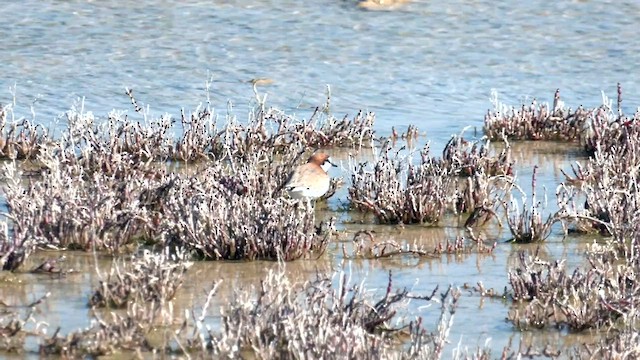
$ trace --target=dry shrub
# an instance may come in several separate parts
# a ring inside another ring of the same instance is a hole
[[[637,185],[639,176],[638,169],[640,165],[640,129],[636,120],[640,115],[636,114],[633,119],[623,117],[619,109],[617,115],[612,109],[611,101],[603,95],[603,104],[594,115],[587,138],[588,150],[592,156],[584,166],[579,163],[571,168],[572,175],[565,173],[566,180],[561,195],[570,200],[571,205],[566,209],[573,217],[576,230],[582,232],[597,232],[603,235],[613,236],[622,243],[626,240],[631,239],[636,232],[635,225],[638,219],[636,214],[640,200],[638,196]],[[585,206],[581,207],[576,202],[583,202]]]
[[[633,147],[637,146],[635,143],[640,133],[638,123],[640,119],[640,108],[633,116],[625,116],[622,112],[621,108],[622,96],[622,90],[620,84],[618,86],[617,111],[614,110],[613,101],[603,93],[602,98],[603,105],[593,110],[585,126],[585,130],[582,135],[581,142],[587,154],[593,155],[597,152],[607,153],[614,152],[625,152],[629,146]]]
[[[0,269],[6,271],[13,271],[17,269],[35,249],[36,246],[34,242],[30,240],[27,232],[23,229],[13,229],[10,235],[9,224],[3,220],[0,223]]]
[[[296,147],[300,144],[309,149],[334,146],[356,147],[372,144],[374,135],[373,126],[375,119],[374,114],[360,112],[352,119],[345,117],[340,119],[316,110],[308,120],[299,119],[276,108],[269,108],[263,103],[250,113],[247,123],[238,121],[233,115],[227,115],[224,121],[219,121],[214,109],[208,104],[198,106],[191,114],[181,110],[180,122],[173,119],[167,114],[157,119],[149,119],[144,109],[134,98],[132,90],[127,90],[136,111],[142,115],[142,120],[135,120],[121,112],[113,111],[108,114],[107,121],[97,122],[92,113],[85,112],[83,104],[74,107],[66,113],[69,126],[69,142],[78,147],[88,147],[92,149],[87,155],[85,164],[89,165],[91,157],[96,155],[100,156],[126,154],[136,162],[149,160],[160,161],[172,160],[181,161],[191,161],[248,156],[254,151],[267,147],[273,147],[285,152],[290,145]]]
[[[637,257],[623,265],[616,265],[596,253],[589,257],[589,267],[585,270],[577,268],[571,273],[566,270],[563,261],[548,262],[541,259],[536,255],[528,256],[522,251],[519,257],[520,263],[517,268],[508,272],[514,300],[529,302],[522,307],[517,303],[509,313],[509,320],[519,329],[554,327],[566,327],[574,331],[578,331],[593,328],[614,327],[620,321],[624,324],[632,323],[638,316],[636,309],[639,305],[640,285],[637,280],[637,274],[640,262]]]
[[[216,163],[195,176],[178,178],[172,181],[173,185],[162,198],[162,219],[155,232],[162,243],[186,248],[202,258],[213,259],[280,259],[288,260],[321,255],[329,241],[330,232],[320,233],[316,231],[313,207],[307,202],[288,199],[282,195],[282,187],[295,164],[298,153],[281,154],[282,165],[276,165],[272,162],[274,149],[263,149],[240,160],[234,157],[227,163]]]
[[[88,328],[76,330],[61,336],[59,327],[50,337],[41,336],[39,350],[41,356],[58,355],[67,358],[94,357],[126,352],[141,354],[154,352],[170,354],[176,352],[175,343],[170,342],[172,329],[175,319],[171,301],[182,284],[184,274],[191,264],[178,254],[170,255],[168,249],[160,254],[152,254],[148,250],[128,261],[115,259],[108,276],[104,279],[98,270],[100,282],[89,301],[92,308],[92,322]],[[124,308],[116,311],[102,312],[96,311],[96,307],[102,306]]]
[[[512,175],[514,162],[511,157],[511,149],[507,142],[507,144],[500,153],[496,154],[490,145],[490,141],[486,139],[475,141],[468,141],[464,139],[462,134],[452,136],[443,151],[442,162],[443,166],[451,171],[454,175],[461,176],[471,176],[479,173],[483,173],[489,176],[502,175]]]
[[[375,296],[361,284],[352,285],[344,273],[333,274],[339,276],[337,286],[329,275],[318,274],[314,280],[293,284],[282,271],[270,271],[257,289],[238,289],[223,302],[227,304],[222,309],[222,327],[214,331],[204,323],[212,299],[220,282],[215,283],[207,295],[201,312],[186,312],[183,320],[175,318],[169,301],[145,301],[141,296],[128,301],[126,310],[101,315],[94,311],[92,324],[88,328],[61,335],[58,328],[50,337],[41,336],[40,354],[44,356],[59,355],[65,357],[92,357],[127,352],[141,356],[146,354],[181,355],[218,358],[253,357],[263,359],[325,358],[366,359],[373,358],[396,359],[433,359],[442,357],[461,292],[451,288],[436,297],[437,288],[429,295],[414,295],[405,289],[394,291],[390,273],[385,293]],[[407,312],[406,308],[412,300],[440,303],[439,319],[433,332],[426,330],[420,317],[408,322],[399,314]],[[170,326],[180,321],[180,328]]]
[[[483,172],[478,172],[472,176],[461,178],[457,180],[457,185],[455,205],[455,212],[459,214],[469,213],[467,219],[464,224],[465,228],[485,225],[490,219],[495,219],[501,224],[500,216],[498,214],[499,207],[504,203],[504,199],[508,196],[507,192],[515,179],[511,176],[488,176]]]
[[[88,302],[90,306],[100,307],[121,308],[132,302],[150,302],[159,303],[173,299],[177,291],[181,287],[184,274],[191,265],[191,263],[181,260],[175,256],[169,255],[167,251],[160,254],[154,254],[145,250],[141,255],[135,256],[131,259],[115,259],[108,274],[104,277],[98,272],[101,279]]]
[[[21,227],[15,225],[16,220],[22,219],[14,214],[5,215],[13,222],[13,228],[10,223],[4,220],[0,221],[0,265],[2,270],[13,271],[19,267],[35,249],[37,245],[32,236],[33,229],[25,226]],[[12,195],[11,191],[6,189],[15,189],[20,187],[21,178],[21,174],[15,166],[5,165],[3,171],[4,171],[2,181],[6,184],[5,195],[9,204],[9,199]]]
[[[14,104],[3,105],[5,106],[0,105],[0,159],[33,159],[38,153],[40,145],[49,141],[49,135],[47,129],[25,118],[16,119],[14,112]]]
[[[139,235],[146,223],[150,222],[149,213],[139,203],[135,197],[150,181],[142,177],[132,176],[143,174],[130,170],[126,179],[119,179],[101,172],[90,175],[77,165],[65,166],[56,159],[48,163],[50,167],[42,172],[40,181],[30,181],[27,185],[20,183],[15,164],[6,166],[6,175],[14,181],[6,185],[5,190],[10,215],[13,221],[13,227],[18,234],[25,234],[26,240],[47,248],[61,248],[106,250],[112,253],[121,252],[123,246],[131,242],[134,237]]]
[[[520,256],[520,265],[508,273],[514,299],[519,300],[509,313],[509,319],[519,329],[556,327],[577,331],[592,329],[606,330],[603,339],[593,344],[576,347],[573,354],[580,358],[617,358],[638,356],[636,323],[637,325],[640,288],[637,277],[640,270],[640,214],[638,210],[640,202],[637,191],[640,148],[640,140],[637,129],[637,112],[632,118],[624,117],[621,111],[621,89],[618,88],[618,113],[613,110],[613,103],[603,94],[603,105],[589,113],[582,138],[586,150],[592,157],[584,164],[571,165],[571,173],[564,172],[566,179],[558,188],[556,195],[560,209],[556,216],[563,222],[571,221],[578,232],[593,232],[612,237],[605,243],[590,245],[587,255],[588,264],[583,268],[577,268],[571,272],[565,268],[565,261],[543,261],[535,255],[527,258],[523,252]],[[539,233],[545,233],[545,225],[539,217],[536,227],[529,225]]]
[[[349,200],[354,208],[361,211],[373,213],[380,223],[437,223],[453,201],[453,197],[448,195],[453,183],[453,179],[449,171],[441,166],[438,162],[428,156],[428,149],[424,150],[421,163],[416,165],[400,157],[397,152],[391,155],[391,146],[387,146],[375,164],[373,171],[367,169],[367,163],[357,165],[352,171],[352,184],[349,190]]]
[[[431,157],[428,143],[420,152],[420,163],[414,164],[411,155],[401,156],[402,147],[393,152],[392,142],[386,142],[371,171],[369,163],[362,163],[352,167],[352,185],[349,189],[349,200],[352,206],[358,210],[373,213],[380,223],[437,223],[446,212],[460,213],[474,211],[486,211],[482,215],[495,214],[494,210],[504,195],[499,193],[511,177],[513,162],[510,156],[510,146],[505,147],[499,154],[494,154],[487,139],[473,142],[466,141],[462,136],[454,135],[444,149],[442,158]],[[476,224],[475,219],[469,226]]]
[[[614,329],[602,340],[595,344],[587,344],[575,350],[575,358],[592,359],[614,360],[623,359],[636,359],[640,358],[640,333],[635,326],[628,325],[619,330]]]
[[[27,239],[43,247],[93,249],[117,253],[129,250],[129,245],[135,245],[140,241],[185,247],[201,257],[216,259],[254,259],[261,258],[290,260],[305,256],[311,252],[322,253],[328,240],[328,234],[316,235],[313,209],[303,202],[298,202],[284,198],[280,189],[294,165],[297,152],[278,156],[285,163],[277,166],[270,163],[275,155],[272,149],[257,152],[243,159],[234,158],[228,162],[214,162],[207,168],[192,175],[186,173],[168,174],[165,170],[149,165],[122,162],[112,167],[116,173],[99,172],[87,173],[80,165],[64,165],[54,156],[44,162],[49,167],[41,174],[41,179],[25,186],[18,181],[8,184],[6,190],[9,207],[17,233],[24,233]]]
[[[489,110],[484,119],[484,134],[493,140],[500,140],[505,137],[511,140],[543,140],[578,141],[582,134],[585,123],[593,111],[580,107],[574,111],[566,107],[560,99],[559,90],[557,90],[554,97],[553,106],[545,103],[540,104],[535,100],[528,106],[523,104],[521,108],[509,107],[499,102],[496,93],[492,93],[493,110]]]
[[[492,218],[498,218],[496,212],[497,208],[502,202],[505,196],[504,190],[513,179],[513,170],[514,162],[511,157],[511,149],[505,138],[506,146],[497,155],[490,145],[490,141],[486,139],[471,142],[464,139],[462,135],[452,137],[443,150],[442,165],[451,171],[452,175],[459,176],[457,183],[455,206],[454,211],[458,213],[471,213],[465,223],[465,227],[480,225],[484,224]]]
[[[555,223],[560,222],[567,218],[566,207],[561,203],[558,211],[548,216],[546,220],[542,219],[546,204],[537,199],[536,186],[536,180],[537,166],[535,166],[532,176],[532,189],[531,204],[528,206],[525,192],[514,183],[511,183],[511,189],[508,193],[509,204],[505,201],[504,206],[506,214],[508,227],[513,237],[511,241],[519,243],[526,243],[541,242],[547,239],[551,233],[552,227]],[[513,195],[515,188],[523,195],[522,204],[520,209],[518,202]]]
[[[222,128],[217,126],[212,110],[207,106],[198,108],[189,118],[183,113],[182,136],[174,141],[173,122],[167,115],[151,122],[130,93],[132,102],[145,119],[138,123],[122,113],[112,112],[103,124],[81,105],[67,111],[68,129],[55,141],[40,145],[36,160],[42,167],[28,183],[22,183],[15,164],[6,167],[5,176],[9,181],[6,190],[10,217],[16,234],[25,237],[19,241],[43,247],[105,250],[111,253],[130,252],[140,241],[186,247],[201,257],[216,259],[294,259],[308,256],[310,252],[322,253],[329,236],[317,236],[312,208],[283,198],[282,186],[288,175],[313,145],[361,145],[372,141],[373,114],[360,113],[351,121],[344,119],[340,121],[316,113],[309,121],[300,121],[277,110],[261,108],[252,115],[247,125],[242,125],[230,117]],[[170,173],[165,160],[189,160],[210,159],[209,169],[193,171],[178,164],[176,173]],[[334,180],[332,186],[332,195],[339,183]]]
[[[374,131],[373,127],[375,120],[375,113],[359,111],[351,120],[346,116],[340,119],[321,111],[318,107],[307,121],[301,121],[279,110],[271,108],[258,113],[258,117],[279,126],[269,141],[276,147],[284,147],[290,144],[300,141],[308,148],[320,148],[334,146],[349,147],[373,146]]]
[[[414,296],[406,290],[392,291],[391,276],[384,296],[377,300],[371,299],[363,285],[351,285],[344,274],[340,274],[338,288],[332,288],[332,279],[322,274],[314,280],[301,284],[291,283],[282,272],[270,272],[256,291],[238,290],[230,304],[223,309],[221,334],[210,333],[208,346],[216,357],[236,357],[249,353],[259,359],[316,359],[329,358],[352,359],[379,358],[410,358],[427,359],[438,358],[443,350],[460,292],[450,289],[440,297],[442,307],[438,330],[434,333],[429,333],[422,328],[421,319],[394,327],[399,307],[411,300],[430,301],[437,289],[429,296]],[[409,344],[404,346],[397,342],[394,335],[403,329],[408,330]]]

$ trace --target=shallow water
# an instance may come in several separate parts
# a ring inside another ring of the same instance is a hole
[[[152,116],[168,112],[177,117],[180,107],[189,110],[206,99],[205,82],[211,79],[210,100],[222,115],[229,110],[242,121],[254,100],[251,79],[268,78],[274,82],[257,88],[271,104],[304,117],[326,100],[326,84],[330,85],[332,110],[338,117],[363,109],[377,112],[376,132],[388,136],[392,125],[401,130],[414,123],[423,134],[416,145],[418,149],[428,140],[437,154],[452,134],[469,125],[480,130],[492,89],[499,91],[501,101],[516,105],[535,97],[550,102],[557,87],[568,105],[598,106],[601,101],[601,89],[614,99],[617,81],[623,83],[623,110],[631,113],[640,103],[640,44],[636,39],[640,10],[639,2],[580,1],[548,2],[485,1],[414,1],[393,11],[370,12],[359,9],[353,1],[334,0],[326,2],[272,1],[46,1],[29,1],[0,3],[0,39],[0,104],[11,102],[14,85],[18,115],[31,117],[30,105],[34,108],[36,121],[54,128],[60,114],[84,96],[86,109],[103,118],[110,109],[133,110],[123,88],[132,87],[138,101],[149,105]],[[287,270],[304,278],[319,269],[344,269],[357,278],[367,276],[369,287],[385,286],[388,270],[394,271],[395,284],[428,293],[435,286],[483,283],[501,290],[507,285],[506,272],[517,258],[517,251],[527,247],[501,243],[509,236],[503,228],[486,230],[499,244],[492,255],[446,256],[434,260],[396,259],[372,261],[343,260],[341,248],[358,229],[374,229],[377,236],[428,245],[463,234],[456,226],[433,228],[410,226],[403,228],[354,223],[355,213],[336,212],[346,200],[345,188],[328,202],[328,211],[319,211],[318,218],[337,216],[339,229],[346,231],[320,261],[303,261],[287,264]],[[94,278],[94,256],[81,253],[69,256],[70,264],[80,272],[63,278],[18,274],[24,283],[0,287],[0,296],[6,304],[25,303],[49,291],[53,292],[42,312],[52,330],[60,326],[64,332],[88,325],[86,304]],[[504,320],[508,308],[499,301],[485,300],[473,294],[462,298],[450,340],[472,346],[490,336],[497,354],[515,332]],[[526,190],[535,164],[541,165],[538,183],[546,188],[552,204],[554,190],[572,161],[584,159],[572,144],[513,144],[520,180]],[[215,279],[225,277],[228,288],[255,283],[273,263],[206,263],[196,263],[177,301],[186,306],[204,299],[203,289]],[[593,239],[571,237],[562,241],[559,229],[543,246],[550,259],[566,256],[570,267],[581,264],[584,244]],[[537,341],[546,337],[559,343],[572,342],[571,337],[552,332],[521,334]],[[348,158],[344,151],[336,151],[333,157],[346,163]],[[338,168],[331,175],[345,176]]]

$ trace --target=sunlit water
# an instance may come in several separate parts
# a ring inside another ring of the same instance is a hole
[[[388,136],[393,125],[401,130],[414,123],[423,134],[418,146],[429,140],[437,153],[452,134],[469,125],[480,130],[492,89],[498,90],[501,100],[516,105],[536,98],[550,102],[557,87],[568,105],[598,106],[602,90],[615,99],[616,82],[623,84],[623,109],[631,113],[640,103],[640,42],[636,41],[640,10],[639,2],[575,1],[553,2],[434,1],[412,2],[393,11],[370,12],[359,9],[353,1],[336,0],[320,2],[282,1],[29,1],[0,3],[0,71],[0,103],[9,103],[15,93],[18,114],[30,118],[33,105],[36,121],[54,128],[59,116],[79,98],[84,96],[86,109],[103,118],[113,108],[133,111],[124,87],[132,88],[138,101],[148,105],[153,116],[166,112],[178,116],[180,108],[191,109],[206,100],[205,82],[210,80],[211,103],[222,115],[230,111],[242,120],[255,99],[250,80],[265,77],[274,82],[257,88],[270,104],[304,117],[325,101],[329,84],[332,110],[338,117],[364,109],[377,113],[376,132]],[[394,285],[428,293],[433,287],[481,283],[499,290],[507,285],[506,271],[516,262],[518,246],[502,243],[509,235],[498,228],[490,234],[500,243],[492,255],[447,256],[434,260],[399,259],[372,261],[353,261],[343,258],[341,247],[358,228],[376,229],[378,235],[401,241],[434,243],[463,234],[459,227],[449,226],[435,229],[409,226],[403,229],[363,224],[349,224],[352,214],[336,211],[347,200],[344,189],[328,202],[328,212],[319,212],[318,217],[338,216],[340,229],[347,231],[319,262],[299,262],[286,265],[293,272],[310,276],[318,269],[348,271],[356,280],[366,277],[369,288],[384,288],[389,269],[394,273]],[[59,326],[64,333],[88,325],[87,300],[95,280],[93,256],[70,256],[80,273],[60,279],[29,275],[22,283],[2,287],[0,293],[5,303],[25,303],[48,291],[52,293],[43,312],[51,331]],[[491,336],[491,346],[498,354],[511,335],[521,336],[504,320],[509,307],[499,301],[482,299],[476,294],[464,293],[450,340],[473,346]],[[573,147],[524,144],[514,149],[521,184],[528,187],[533,165],[541,165],[538,180],[553,201],[554,189],[564,176],[558,171],[577,159],[584,160]],[[178,300],[186,307],[204,301],[204,289],[217,278],[225,278],[229,289],[257,282],[265,269],[278,264],[260,263],[197,263]],[[569,267],[581,265],[583,246],[591,238],[561,238],[559,229],[544,245],[544,255],[552,259],[567,256]],[[521,334],[525,338],[542,338],[562,344],[566,339],[555,332]],[[424,316],[432,320],[435,310],[425,310]],[[344,151],[333,156],[347,163]],[[332,176],[345,175],[336,169]]]

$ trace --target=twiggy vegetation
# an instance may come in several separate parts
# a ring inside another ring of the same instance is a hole
[[[67,126],[56,139],[42,127],[14,116],[12,106],[3,106],[0,115],[0,156],[10,160],[3,165],[3,188],[7,203],[5,218],[0,224],[0,264],[3,270],[19,271],[26,258],[39,249],[96,251],[113,255],[138,254],[116,258],[110,271],[101,275],[87,302],[93,307],[91,326],[66,334],[25,331],[34,314],[7,313],[0,323],[4,351],[21,351],[25,336],[38,336],[40,354],[79,357],[131,352],[214,357],[299,358],[442,358],[461,292],[451,286],[443,294],[416,295],[405,289],[394,290],[391,274],[383,292],[372,296],[364,284],[352,284],[344,273],[318,274],[314,280],[292,282],[284,271],[268,273],[257,288],[239,289],[225,302],[219,326],[211,329],[205,319],[219,282],[215,280],[200,314],[173,314],[172,304],[192,260],[279,260],[314,259],[326,253],[335,227],[333,220],[318,225],[312,203],[289,199],[282,189],[290,171],[316,148],[336,146],[358,147],[374,145],[373,114],[361,112],[338,120],[328,114],[329,101],[303,121],[260,102],[244,123],[229,115],[221,121],[208,103],[174,119],[167,115],[152,120],[128,89],[135,114],[113,112],[101,120],[79,105],[66,112]],[[357,231],[350,246],[342,246],[344,260],[368,261],[401,256],[419,257],[421,261],[448,255],[493,254],[501,239],[489,239],[475,231],[492,221],[507,227],[514,243],[542,243],[561,225],[565,236],[574,231],[606,236],[609,240],[591,245],[584,264],[569,271],[564,260],[551,260],[521,252],[518,264],[508,272],[504,295],[478,284],[477,294],[502,299],[511,305],[507,317],[517,330],[554,329],[609,331],[599,343],[576,348],[576,357],[633,356],[638,353],[636,330],[640,264],[638,195],[640,147],[638,113],[626,117],[621,110],[621,90],[619,86],[617,113],[608,97],[595,109],[567,109],[556,92],[552,106],[537,103],[512,110],[497,102],[485,118],[485,138],[470,140],[454,134],[439,157],[432,156],[429,144],[417,152],[392,145],[399,138],[415,141],[419,134],[413,126],[401,137],[394,131],[373,162],[350,162],[349,207],[370,214],[381,224],[439,224],[449,215],[457,216],[466,236],[440,240],[434,248],[385,239],[368,230]],[[551,207],[537,194],[537,167],[533,170],[531,197],[519,186],[510,144],[518,140],[557,140],[575,142],[590,158],[564,171],[565,181],[557,187]],[[417,302],[440,303],[440,318],[434,330],[428,331],[419,317],[400,317]],[[502,358],[534,355],[534,349],[516,350],[505,348]],[[488,349],[478,348],[477,352],[460,355],[469,358],[489,358]],[[334,194],[341,181],[335,179],[327,198]],[[558,356],[554,350],[545,349],[539,356]],[[497,152],[491,142],[502,141],[505,145]],[[101,307],[118,308],[106,315]],[[50,262],[40,266],[46,273]]]

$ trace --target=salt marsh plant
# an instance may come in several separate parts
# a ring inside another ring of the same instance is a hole
[[[48,130],[31,120],[24,118],[16,118],[13,108],[16,104],[8,104],[4,106],[0,104],[0,159],[33,159],[37,154],[39,150],[39,146],[49,140],[49,135]]]
[[[132,298],[123,310],[106,314],[93,310],[91,326],[63,335],[58,329],[50,336],[40,333],[39,353],[44,356],[82,357],[134,353],[140,356],[150,354],[232,358],[249,356],[261,359],[337,358],[360,359],[378,358],[389,359],[433,359],[442,357],[461,293],[452,287],[439,294],[437,286],[430,294],[422,295],[414,294],[405,289],[394,289],[391,273],[382,292],[373,292],[365,287],[364,283],[352,283],[348,276],[340,272],[332,274],[318,273],[314,279],[301,282],[292,282],[283,269],[268,272],[257,288],[238,288],[223,301],[221,327],[214,331],[204,323],[212,299],[215,295],[220,281],[215,281],[200,311],[185,312],[184,317],[171,311],[170,301],[145,300],[138,296]],[[433,329],[429,331],[420,317],[407,319],[408,309],[415,302],[439,304],[439,318]]]
[[[95,308],[89,328],[41,338],[40,354],[71,357],[98,356],[128,349],[150,354],[271,358],[441,358],[461,292],[450,288],[442,294],[415,295],[405,289],[394,290],[391,273],[383,293],[372,293],[362,284],[351,284],[344,274],[323,274],[303,283],[292,283],[283,272],[270,272],[256,289],[238,289],[226,302],[218,332],[205,326],[206,309],[219,283],[215,282],[199,318],[175,318],[171,303],[189,265],[184,258],[245,260],[314,258],[323,254],[330,240],[332,224],[316,224],[312,206],[287,198],[282,188],[290,171],[317,147],[372,145],[374,114],[360,112],[353,118],[336,119],[320,108],[306,121],[259,103],[246,123],[229,116],[221,121],[208,103],[175,119],[167,115],[150,121],[144,107],[127,91],[136,113],[111,112],[103,122],[80,105],[67,113],[68,129],[56,140],[40,127],[8,117],[11,107],[1,108],[0,151],[13,158],[29,158],[37,168],[25,179],[16,163],[7,164],[4,173],[9,223],[0,223],[1,258],[3,270],[16,270],[35,248],[95,250],[115,254],[136,252],[140,245],[162,254],[138,251],[129,263],[117,259],[88,299],[91,306],[119,308],[107,316]],[[505,219],[514,239],[519,242],[543,242],[556,222],[580,221],[612,237],[607,246],[591,246],[586,266],[568,272],[564,260],[548,261],[523,254],[508,276],[511,291],[504,296],[514,301],[508,317],[517,329],[558,327],[578,331],[588,329],[628,329],[637,319],[640,226],[637,195],[639,146],[636,119],[621,117],[619,96],[617,117],[608,105],[593,110],[565,108],[557,91],[553,106],[537,103],[517,109],[507,109],[497,102],[484,121],[487,138],[470,142],[461,135],[452,136],[439,159],[430,155],[428,144],[418,155],[418,162],[386,143],[375,162],[353,165],[349,201],[356,210],[373,213],[379,223],[437,223],[447,214],[470,214],[466,222],[469,238],[444,239],[432,249],[376,238],[370,231],[357,232],[352,253],[344,252],[345,259],[378,259],[396,255],[435,257],[445,254],[490,253],[495,249],[473,230],[492,219]],[[543,219],[544,204],[537,199],[534,170],[531,202],[516,203],[513,192],[525,193],[515,183],[508,139],[576,141],[580,139],[593,158],[585,165],[576,166],[557,192],[559,211]],[[440,301],[440,317],[435,331],[425,329],[421,319],[400,318],[408,303]],[[624,355],[620,348],[638,339],[632,331],[622,330],[621,341],[609,340],[598,346]],[[9,321],[0,325],[9,336],[23,332],[23,324]],[[507,146],[495,153],[488,141],[503,140]],[[484,296],[497,296],[480,284],[477,290]],[[157,330],[167,342],[153,342]],[[406,138],[415,138],[415,128],[408,129]],[[188,254],[174,262],[172,256]],[[489,356],[480,350],[478,358]]]
[[[294,260],[302,257],[319,256],[324,251],[329,239],[330,233],[316,234],[313,209],[308,203],[284,198],[282,194],[270,195],[276,191],[277,183],[273,182],[269,183],[265,176],[281,177],[278,169],[272,168],[274,172],[261,167],[260,163],[266,165],[265,158],[251,156],[256,161],[237,165],[235,176],[223,176],[222,164],[207,168],[201,175],[189,178],[179,178],[167,195],[170,200],[164,204],[163,218],[156,232],[162,243],[169,245],[184,247],[199,258],[218,259],[277,259]]]
[[[413,163],[412,155],[399,155],[404,149],[399,149],[394,152],[388,141],[384,146],[371,171],[368,163],[357,164],[352,170],[352,185],[349,189],[349,200],[354,208],[361,211],[373,213],[380,223],[423,223],[436,224],[446,212],[458,213],[469,212],[481,207],[490,213],[497,204],[497,191],[504,186],[500,178],[511,178],[511,168],[513,163],[510,159],[508,146],[498,155],[489,150],[489,143],[484,140],[473,142],[467,142],[460,136],[454,136],[445,148],[442,158],[431,157],[428,144],[420,151],[420,160],[417,164]]]
[[[523,104],[520,108],[506,106],[498,100],[497,93],[493,92],[492,97],[493,109],[488,111],[484,120],[484,134],[493,140],[501,140],[505,137],[511,140],[542,140],[575,141],[580,140],[585,125],[593,110],[585,109],[579,106],[575,111],[565,107],[564,103],[560,98],[560,93],[558,89],[554,96],[553,104],[539,103],[535,100],[528,106]]]
[[[612,236],[622,244],[635,236],[636,214],[640,201],[637,195],[637,184],[640,176],[638,172],[640,151],[640,138],[636,119],[640,116],[636,113],[632,119],[622,116],[619,110],[617,115],[612,109],[611,101],[605,97],[604,101],[609,104],[601,106],[590,125],[592,131],[588,138],[592,150],[590,159],[584,164],[579,163],[571,168],[571,173],[565,173],[566,180],[562,190],[562,195],[571,201],[570,213],[573,218],[576,230],[582,232],[595,232],[608,236]],[[604,135],[614,128],[614,134]]]
[[[586,344],[581,348],[575,349],[574,353],[576,358],[604,359],[605,360],[630,359],[636,359],[640,357],[640,334],[633,325],[627,325],[619,329],[612,329],[605,337],[605,338],[594,344]]]
[[[186,248],[199,257],[215,259],[300,258],[312,251],[321,254],[328,239],[326,234],[316,235],[312,209],[283,197],[282,185],[300,157],[320,146],[347,146],[372,144],[374,114],[360,112],[352,119],[339,120],[318,111],[306,122],[275,109],[262,106],[254,111],[246,125],[229,116],[224,124],[218,124],[217,116],[209,106],[201,106],[189,115],[182,111],[180,128],[168,115],[149,121],[144,109],[128,91],[136,110],[144,118],[138,121],[120,112],[111,112],[105,121],[100,121],[80,103],[67,112],[68,127],[59,138],[37,144],[38,152],[34,156],[37,176],[27,183],[21,182],[16,165],[7,165],[4,177],[10,180],[6,187],[9,215],[16,234],[25,236],[20,241],[42,247],[62,249],[106,250],[111,253],[129,252],[140,242]],[[166,161],[201,161],[194,166],[179,162],[169,168]]]
[[[508,227],[513,237],[512,241],[519,243],[525,243],[540,242],[546,240],[551,234],[552,227],[555,223],[560,222],[566,217],[566,209],[562,204],[559,210],[553,214],[550,214],[547,219],[543,219],[543,213],[546,207],[546,201],[542,202],[537,198],[536,187],[536,178],[537,166],[534,166],[532,177],[532,196],[529,205],[526,198],[526,193],[518,186],[515,183],[511,183],[507,198],[504,205]],[[521,207],[513,194],[515,189],[519,190],[523,197]]]
[[[136,302],[143,303],[147,302],[160,303],[171,300],[182,285],[184,274],[192,264],[170,254],[166,251],[156,255],[145,249],[141,255],[135,256],[131,259],[114,259],[111,268],[107,274],[103,275],[98,270],[98,275],[102,277],[89,300],[89,305],[97,307],[121,308],[130,303]]]
[[[421,321],[416,319],[406,323],[398,322],[398,312],[411,301],[436,301],[436,288],[431,295],[415,295],[406,290],[393,290],[391,275],[382,298],[371,298],[363,284],[351,284],[346,274],[336,274],[338,282],[337,288],[332,286],[332,278],[319,273],[316,279],[300,284],[291,283],[282,272],[270,272],[255,291],[237,290],[232,302],[224,308],[222,318],[223,326],[220,335],[210,332],[207,345],[216,357],[236,357],[248,352],[259,359],[295,359],[304,358],[311,359],[334,358],[354,359],[375,358],[412,358],[425,359],[438,358],[442,353],[460,293],[454,289],[449,289],[438,298],[441,303],[441,316],[438,329],[432,333],[425,330]],[[405,333],[409,336],[409,344],[404,346],[396,341],[396,334]]]
[[[61,356],[65,358],[73,358],[94,357],[108,355],[125,351],[141,353],[149,353],[154,350],[159,351],[150,342],[155,326],[166,325],[170,318],[170,314],[162,314],[153,303],[148,304],[142,303],[132,303],[127,306],[126,312],[111,312],[103,316],[94,311],[90,327],[74,331],[66,335],[60,334],[59,328],[50,336],[43,336],[39,345],[39,354],[46,357],[53,356]]]
[[[513,175],[513,170],[514,162],[511,158],[511,152],[508,142],[505,141],[506,145],[500,152],[496,154],[491,146],[491,142],[485,139],[473,141],[466,140],[463,136],[464,131],[459,135],[453,135],[444,148],[442,158],[442,165],[451,171],[454,175],[463,177],[470,176],[479,173],[483,173],[490,176],[501,175]]]
[[[609,237],[606,241],[594,242],[586,253],[586,265],[567,270],[566,260],[542,260],[537,253],[529,256],[521,252],[518,265],[508,273],[512,297],[515,301],[507,316],[517,329],[544,328],[561,328],[576,332],[591,329],[600,330],[602,341],[575,349],[575,357],[604,358],[634,357],[638,353],[636,329],[639,288],[637,278],[640,267],[640,236],[637,189],[640,148],[637,126],[638,112],[630,117],[623,115],[621,108],[621,89],[619,85],[617,112],[612,102],[603,94],[603,105],[587,112],[580,136],[581,143],[590,157],[586,162],[572,165],[570,171],[564,172],[565,180],[556,190],[559,211],[543,222],[539,208],[540,203],[533,199],[529,212],[525,212],[509,221],[510,228],[518,230],[513,235],[517,240],[544,239],[554,221],[572,224],[577,231],[595,233]],[[535,198],[535,173],[532,193]],[[568,134],[573,139],[573,127]]]
[[[608,328],[632,323],[637,319],[638,297],[640,290],[636,277],[639,262],[637,257],[628,261],[626,265],[615,265],[600,254],[589,255],[589,264],[586,269],[577,268],[571,272],[567,270],[564,261],[544,261],[535,255],[527,256],[524,252],[520,254],[520,264],[508,273],[514,300],[527,300],[524,306],[515,305],[509,313],[509,318],[518,329],[553,327],[566,328],[577,331],[593,328]]]
[[[96,173],[92,176],[87,176],[83,168],[77,165],[65,166],[56,158],[54,162],[49,162],[50,168],[41,172],[41,181],[32,181],[27,184],[16,182],[8,183],[5,189],[9,211],[16,234],[24,234],[25,241],[29,241],[40,247],[62,249],[105,250],[114,253],[122,251],[124,246],[142,231],[143,226],[150,221],[149,213],[134,200],[132,195],[141,191],[146,182],[139,171],[129,170],[129,176],[119,179],[104,173]],[[8,174],[15,173],[14,164],[7,165]]]
[[[394,155],[390,146],[386,146],[379,158],[376,162],[372,171],[367,169],[368,163],[358,164],[352,173],[352,184],[349,190],[349,199],[353,207],[361,211],[373,213],[380,223],[437,223],[444,214],[453,197],[447,195],[453,181],[448,171],[428,156],[428,149],[420,164],[409,164],[409,157],[401,158],[396,151]]]
[[[266,146],[273,147],[285,152],[287,147],[301,144],[308,149],[336,146],[354,147],[372,145],[374,135],[373,126],[375,119],[374,113],[359,112],[351,119],[346,116],[340,119],[316,110],[308,120],[302,120],[275,108],[270,108],[263,104],[249,114],[249,119],[245,122],[240,122],[233,116],[229,115],[220,120],[216,111],[207,104],[199,106],[189,114],[182,110],[178,121],[167,114],[150,121],[144,109],[135,99],[131,90],[126,90],[136,110],[144,119],[138,120],[121,112],[110,112],[106,121],[96,121],[91,113],[85,112],[82,104],[77,105],[66,114],[71,128],[69,132],[72,144],[89,144],[95,153],[115,154],[126,153],[136,161],[157,160],[191,161],[227,158],[231,156],[241,157]]]
[[[13,271],[17,269],[36,248],[37,244],[31,236],[31,229],[27,227],[15,227],[11,228],[12,223],[14,223],[20,218],[13,215],[5,215],[12,221],[0,220],[0,265],[2,270]],[[14,166],[6,166],[4,170],[4,177],[3,181],[6,183],[8,188],[16,188],[20,186],[21,178],[22,173]],[[12,196],[11,192],[4,190],[7,197]]]

